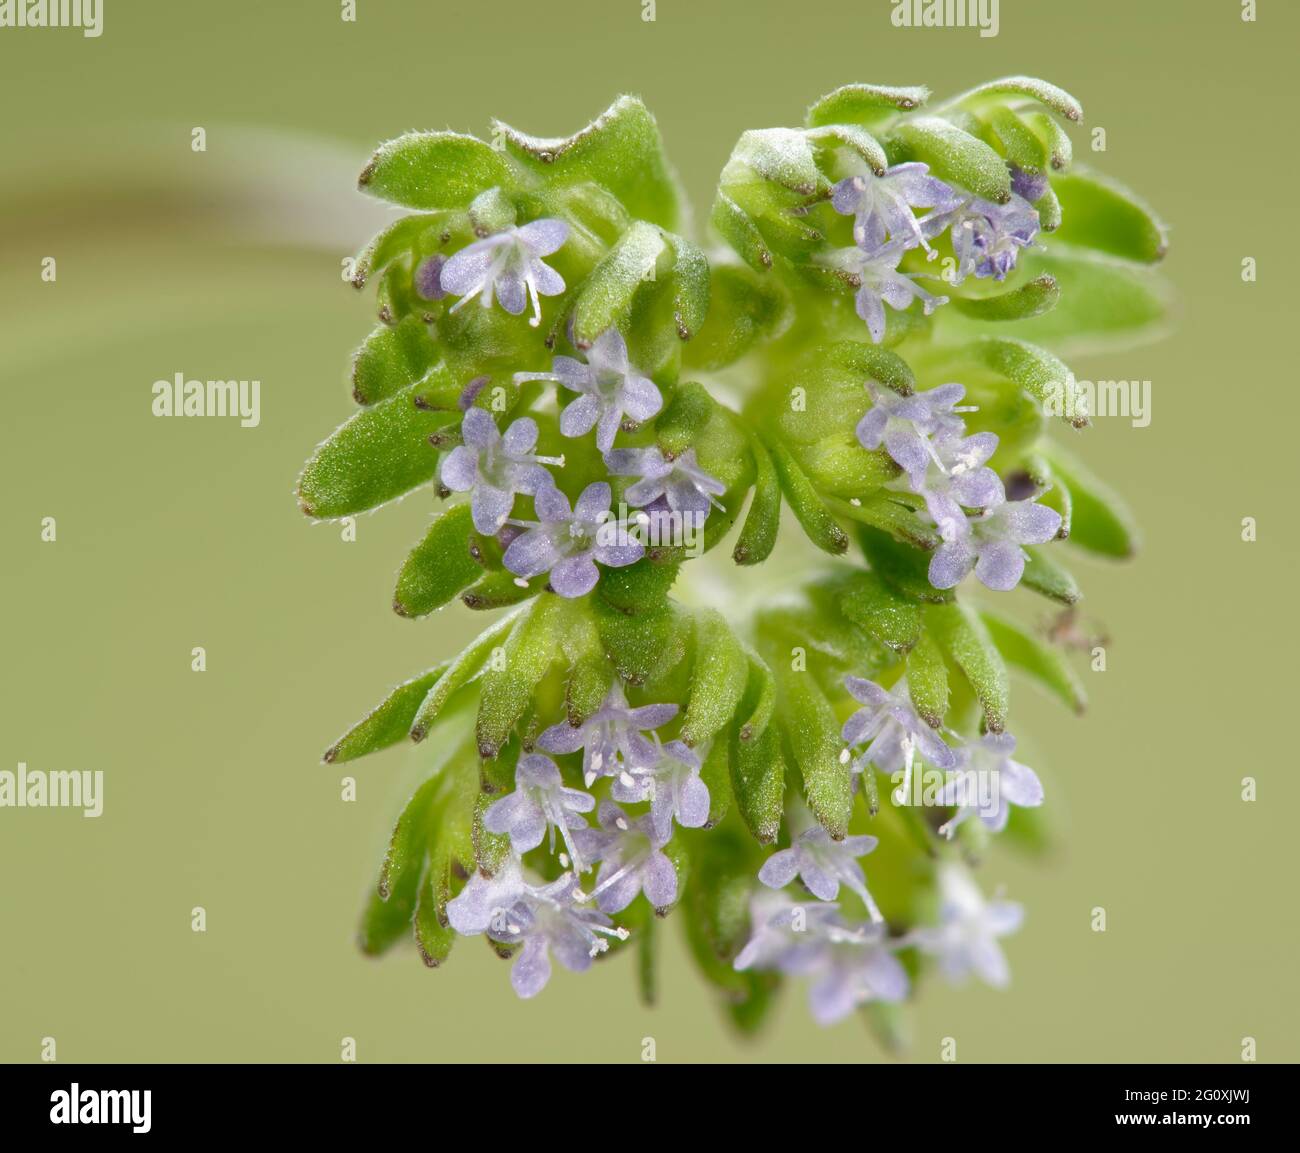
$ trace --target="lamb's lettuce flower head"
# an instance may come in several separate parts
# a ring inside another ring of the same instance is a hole
[[[1071,550],[1125,558],[1137,541],[1119,502],[1079,459],[1090,417],[1064,357],[1139,340],[1160,321],[1163,296],[1145,268],[1164,255],[1164,230],[1149,210],[1108,178],[1073,169],[1069,131],[1083,116],[1073,97],[1042,81],[1012,76],[931,105],[928,90],[850,84],[814,102],[800,125],[746,130],[721,173],[707,236],[695,233],[651,114],[626,96],[573,136],[541,138],[495,122],[483,138],[451,132],[412,133],[381,147],[360,177],[363,190],[407,211],[359,254],[352,281],[377,287],[377,325],[353,359],[354,414],[317,449],[298,482],[302,509],[319,520],[350,518],[411,494],[432,514],[398,574],[392,605],[403,618],[482,611],[488,622],[476,641],[399,685],[326,753],[339,763],[412,739],[428,751],[428,772],[400,813],[360,935],[371,954],[411,933],[426,965],[442,965],[460,937],[483,936],[512,961],[511,984],[520,997],[540,994],[556,965],[581,973],[599,957],[634,950],[642,995],[653,1000],[657,932],[680,924],[700,972],[737,1028],[757,1030],[785,982],[806,982],[817,1021],[863,1016],[886,1044],[903,1034],[906,1003],[942,974],[1006,983],[1005,938],[1020,921],[1020,907],[983,897],[967,871],[1003,850],[1044,845],[1057,787],[1012,757],[1009,669],[1037,680],[1077,712],[1084,695],[1067,655],[1035,633],[1033,595],[1071,607],[1082,594],[1068,567]],[[731,585],[760,589],[758,611],[742,615]],[[826,572],[806,578],[810,549],[827,553]],[[763,566],[739,582],[730,565]]]

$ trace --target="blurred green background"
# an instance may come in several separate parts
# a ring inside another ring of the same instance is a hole
[[[1080,450],[1133,504],[1146,538],[1135,565],[1078,564],[1088,613],[1111,637],[1108,672],[1086,675],[1093,706],[1078,720],[1020,686],[1012,715],[1026,757],[1045,777],[1057,850],[1037,861],[998,849],[980,876],[1028,905],[1026,928],[1008,944],[1015,979],[1009,992],[927,984],[915,1020],[913,1058],[933,1061],[950,1035],[962,1061],[1233,1061],[1251,1035],[1264,1062],[1298,1059],[1293,824],[1300,802],[1289,744],[1296,622],[1286,583],[1297,572],[1293,289],[1297,231],[1285,211],[1298,180],[1294,151],[1279,132],[1292,102],[1300,8],[1262,0],[1257,24],[1242,23],[1239,1],[1001,0],[1001,34],[892,28],[887,0],[660,0],[652,24],[637,0],[359,1],[357,23],[342,22],[338,0],[106,1],[105,34],[0,29],[4,180],[0,184],[3,567],[0,768],[104,770],[105,814],[0,809],[0,1060],[32,1061],[51,1035],[62,1061],[333,1061],[350,1035],[362,1060],[636,1060],[652,1035],[661,1061],[878,1060],[883,1056],[858,1020],[821,1032],[792,995],[757,1042],[732,1036],[671,932],[658,1009],[638,1006],[629,958],[579,978],[561,971],[541,998],[521,1004],[482,942],[462,941],[443,970],[427,972],[411,949],[373,962],[356,952],[352,932],[395,812],[421,770],[421,753],[402,749],[340,769],[320,765],[319,753],[391,684],[436,662],[483,624],[460,606],[415,624],[390,612],[391,576],[429,517],[428,490],[360,521],[354,544],[299,514],[291,490],[300,461],[352,408],[345,382],[349,353],[372,326],[372,302],[343,285],[339,268],[385,214],[352,191],[373,144],[414,127],[483,131],[491,114],[547,136],[576,130],[623,90],[647,98],[701,218],[719,170],[743,128],[796,123],[810,100],[845,81],[930,85],[940,96],[1008,72],[1039,74],[1073,91],[1109,142],[1100,167],[1145,195],[1174,226],[1166,270],[1179,298],[1173,333],[1164,343],[1073,360],[1078,376],[1152,380],[1151,427],[1101,420]],[[175,375],[262,381],[262,424],[153,418],[151,385]],[[798,569],[697,577],[689,595],[755,603]],[[1025,620],[1045,617],[1044,603],[1014,593]],[[358,777],[357,803],[339,800],[343,774]],[[1257,804],[1238,799],[1244,775],[1259,779]],[[1243,257],[1259,259],[1259,283],[1241,283]],[[1257,517],[1259,541],[1240,541],[1241,517]],[[1108,932],[1089,931],[1095,905],[1107,908]],[[57,517],[57,543],[40,542],[44,516]],[[191,932],[190,910],[207,909],[208,932]],[[208,672],[189,670],[196,645],[207,647]],[[193,127],[206,128],[207,153],[190,151]],[[45,256],[57,258],[57,283],[39,278]]]

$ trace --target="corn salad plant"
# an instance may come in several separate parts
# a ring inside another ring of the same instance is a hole
[[[379,323],[356,354],[351,380],[358,410],[315,450],[298,482],[302,510],[317,520],[355,515],[417,490],[433,491],[434,518],[398,572],[392,605],[401,617],[422,618],[458,600],[491,620],[468,649],[401,684],[324,754],[337,764],[410,740],[430,749],[428,776],[403,809],[361,925],[361,948],[373,955],[412,935],[427,966],[442,965],[460,937],[486,936],[521,998],[541,993],[556,964],[581,973],[596,959],[631,950],[644,996],[653,999],[659,919],[681,922],[698,968],[740,1028],[755,1029],[787,979],[806,985],[811,1013],[825,1024],[860,1011],[889,1043],[903,1035],[903,1006],[929,971],[1004,986],[1010,974],[1000,940],[1020,925],[1021,906],[982,893],[971,872],[995,834],[1032,844],[1044,791],[1034,770],[1015,758],[1007,668],[1018,669],[1079,711],[1084,692],[1064,653],[1003,612],[1002,598],[1021,587],[1071,607],[1081,593],[1062,556],[1071,548],[1126,558],[1136,543],[1128,514],[1065,444],[1088,427],[1087,397],[1057,353],[1137,334],[1159,320],[1162,300],[1143,268],[1164,255],[1165,231],[1147,208],[1110,180],[1072,167],[1070,127],[1082,121],[1080,104],[1052,84],[1016,76],[930,106],[927,89],[849,84],[813,103],[801,126],[745,131],[721,174],[711,215],[716,251],[698,246],[651,113],[626,96],[572,137],[541,139],[494,121],[488,141],[452,132],[411,133],[380,147],[359,178],[362,190],[409,211],[369,243],[355,263],[355,286],[376,285]],[[783,509],[827,558],[823,576],[794,584],[772,566],[772,601],[747,621],[673,599],[682,566],[725,544],[737,566],[775,561]]]

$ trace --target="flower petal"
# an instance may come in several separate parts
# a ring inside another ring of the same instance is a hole
[[[540,256],[547,256],[558,250],[565,242],[569,233],[569,227],[566,222],[552,218],[542,218],[523,225],[516,230],[516,237],[527,245],[530,250]]]
[[[996,541],[981,549],[975,568],[977,579],[987,587],[995,591],[1010,591],[1019,584],[1025,565],[1025,556],[1018,545],[1010,541]]]
[[[513,457],[520,457],[532,453],[536,445],[538,436],[538,426],[531,417],[522,417],[513,421],[505,433],[503,446],[507,454]]]
[[[546,940],[539,936],[533,936],[526,941],[522,950],[512,965],[511,974],[511,984],[519,998],[528,999],[540,993],[551,977],[551,967]]]
[[[574,598],[584,596],[594,588],[599,579],[599,571],[590,553],[581,553],[563,559],[551,569],[550,585],[558,595],[567,598]]]

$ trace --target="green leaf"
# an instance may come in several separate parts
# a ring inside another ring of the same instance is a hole
[[[753,219],[731,196],[720,189],[716,195],[711,215],[711,222],[721,237],[744,259],[747,264],[760,273],[771,268],[773,263],[772,253]]]
[[[492,123],[494,138],[500,138],[508,152],[535,167],[548,183],[558,187],[593,182],[612,192],[632,217],[652,222],[670,230],[676,227],[680,213],[680,199],[677,187],[664,155],[658,126],[641,99],[631,96],[621,96],[591,124],[567,138],[541,138],[527,135],[497,120]]]
[[[357,412],[320,445],[303,470],[298,483],[299,501],[306,515],[319,519],[347,516],[379,506],[433,479],[438,468],[438,452],[427,442],[430,435],[452,423],[458,423],[459,414],[419,409],[413,399],[424,383],[412,385],[371,407]]]
[[[777,838],[783,813],[785,778],[785,765],[776,726],[768,725],[761,734],[748,741],[733,739],[731,755],[732,787],[738,810],[751,834],[762,844],[773,844]]]
[[[394,599],[394,609],[400,616],[411,617],[422,616],[444,605],[482,573],[482,569],[470,552],[470,541],[473,530],[471,511],[467,503],[449,508],[433,522],[424,538],[409,554],[399,573]]]
[[[427,232],[444,227],[448,219],[445,214],[405,215],[373,237],[357,258],[351,282],[358,289],[363,288],[370,276],[383,271],[395,260],[419,249],[421,240]]]
[[[930,94],[926,87],[893,87],[862,84],[849,84],[836,89],[814,102],[807,112],[806,123],[810,128],[825,125],[854,124],[870,127],[892,120],[898,113],[913,111],[926,103]]]
[[[601,333],[627,319],[633,299],[640,288],[653,280],[658,259],[667,247],[660,229],[641,221],[636,221],[597,265],[580,289],[573,308],[573,339],[578,348],[588,348]]]
[[[743,697],[749,679],[749,664],[747,656],[723,615],[711,609],[698,612],[695,621],[695,660],[689,696],[681,731],[681,739],[690,747],[703,746],[732,719]]]
[[[802,131],[785,128],[746,130],[739,139],[722,175],[722,186],[743,185],[751,180],[750,171],[762,179],[801,196],[811,196],[824,180],[817,166],[811,145]]]
[[[820,548],[832,554],[840,554],[847,550],[849,540],[788,450],[777,441],[769,446],[782,490],[788,503],[810,540]]]
[[[1029,557],[1021,581],[1024,586],[1068,605],[1076,603],[1083,595],[1074,577],[1067,571],[1045,556],[1039,548],[1026,546],[1025,551]]]
[[[418,708],[441,675],[448,669],[450,661],[441,663],[419,677],[406,681],[391,692],[389,696],[335,742],[323,755],[324,763],[343,763],[394,745],[405,739]]]
[[[1040,138],[1049,155],[1051,167],[1058,171],[1065,171],[1070,167],[1073,157],[1073,149],[1071,140],[1065,130],[1055,118],[1044,112],[1030,112],[1024,116],[1025,121]]]
[[[442,676],[433,684],[411,722],[410,735],[415,742],[423,741],[455,692],[469,683],[481,670],[484,663],[525,610],[521,608],[495,622],[455,658],[451,662]]]
[[[934,117],[922,117],[905,121],[892,130],[886,146],[891,146],[891,159],[897,161],[919,161],[929,165],[932,175],[959,186],[980,197],[999,203],[1006,203],[1011,195],[1010,174],[1004,159],[987,144],[944,120]]]
[[[671,399],[655,421],[656,440],[667,459],[671,460],[685,452],[695,441],[699,432],[712,417],[718,406],[707,389],[696,382],[682,382],[674,392]]]
[[[1051,275],[1042,275],[1010,291],[991,296],[977,297],[952,296],[949,301],[955,309],[966,315],[982,321],[1009,321],[1025,319],[1048,312],[1056,306],[1060,296],[1059,286]]]
[[[650,606],[660,606],[667,596],[680,569],[681,561],[675,558],[658,560],[648,556],[633,564],[622,568],[604,569],[596,591],[604,603],[625,614],[634,614]]]
[[[415,939],[425,965],[430,968],[436,968],[446,960],[454,944],[457,934],[445,921],[446,886],[447,882],[445,867],[439,874],[432,861],[420,890],[414,917]],[[440,888],[445,890],[440,894]]]
[[[1055,233],[1059,228],[1062,221],[1062,211],[1060,203],[1050,184],[1038,201],[1034,202],[1034,206],[1039,213],[1040,227],[1045,233]]]
[[[1043,443],[1041,450],[1054,471],[1068,487],[1072,497],[1071,542],[1092,552],[1111,557],[1126,558],[1135,554],[1139,543],[1137,528],[1129,511],[1120,498],[1073,456],[1057,443]]]
[[[1007,96],[1023,97],[1036,101],[1072,122],[1081,122],[1083,114],[1082,107],[1078,101],[1063,89],[1040,79],[1024,76],[1011,76],[982,84],[959,95],[946,102],[944,107],[961,106],[978,108],[993,103],[1003,102]]]
[[[500,662],[491,662],[482,679],[476,730],[479,754],[484,759],[495,758],[531,702],[535,690],[547,673],[556,658],[560,631],[567,619],[567,607],[559,596],[546,595],[534,603],[530,610],[519,618],[506,640]]]
[[[438,350],[424,322],[416,315],[409,315],[394,326],[382,325],[375,329],[355,355],[352,374],[353,394],[358,404],[371,405],[389,397],[423,378],[436,361]]]
[[[1009,703],[1009,689],[1005,665],[981,619],[962,603],[930,607],[925,610],[926,627],[940,647],[962,672],[974,691],[982,707],[986,727],[992,732],[1001,732],[1005,727]]]
[[[573,727],[580,727],[600,708],[613,683],[613,670],[608,661],[598,652],[582,655],[573,663],[566,683],[565,706],[567,720]]]
[[[484,573],[461,594],[461,601],[469,608],[476,611],[489,611],[518,604],[539,594],[546,587],[543,581],[524,581],[505,569]]]
[[[865,630],[880,643],[897,652],[906,652],[919,642],[921,632],[921,611],[917,602],[896,591],[875,573],[863,571],[854,573],[847,579],[839,596],[839,607],[845,617]]]
[[[704,321],[684,351],[684,365],[703,371],[715,371],[735,362],[761,340],[776,336],[789,323],[791,308],[788,296],[775,278],[760,276],[747,266],[716,265],[712,268],[709,309]]]
[[[487,144],[471,136],[450,132],[418,132],[405,135],[381,145],[361,174],[358,184],[361,190],[406,207],[425,210],[467,207],[479,192],[508,180],[511,172],[503,156]]]
[[[952,591],[933,588],[928,579],[929,553],[902,543],[877,528],[862,525],[857,528],[857,536],[864,555],[872,571],[899,593],[912,599],[936,604],[945,604],[953,599]]]
[[[1085,427],[1089,422],[1086,413],[1086,396],[1078,387],[1072,372],[1059,358],[1044,349],[1021,340],[1008,337],[984,337],[973,344],[969,350],[978,363],[1006,378],[1043,404],[1044,408],[1076,427]]]
[[[1050,251],[1026,250],[1021,257],[1021,272],[1030,277],[1049,275],[1057,281],[1061,296],[1056,307],[1047,313],[1007,324],[1008,335],[1050,347],[1064,355],[1110,347],[1129,347],[1136,341],[1148,339],[1168,310],[1162,285],[1146,268],[1082,249],[1052,246]],[[935,314],[936,327],[982,335],[977,322],[944,307]]]
[[[911,699],[919,715],[933,728],[941,728],[948,706],[948,680],[947,669],[943,656],[933,638],[927,633],[922,633],[915,645],[907,655],[906,662],[907,681]]]
[[[879,491],[856,503],[835,499],[829,501],[831,508],[841,515],[885,531],[901,542],[923,549],[932,549],[938,545],[940,539],[931,523],[892,492]]]
[[[710,798],[710,809],[705,828],[714,829],[726,816],[733,802],[731,753],[732,743],[727,733],[722,733],[714,740],[705,757],[701,770],[700,778],[708,790]]]
[[[429,846],[430,835],[436,811],[435,803],[443,783],[436,773],[421,785],[403,810],[394,829],[381,871],[376,894],[369,903],[362,922],[361,943],[364,952],[373,955],[383,952],[411,928]]]
[[[754,565],[766,560],[774,548],[779,529],[781,504],[781,493],[779,479],[771,455],[756,435],[751,435],[750,442],[755,464],[755,482],[753,496],[743,525],[733,552],[733,560],[739,565]]]
[[[790,670],[780,673],[778,707],[792,755],[802,774],[805,795],[810,808],[820,823],[834,839],[841,840],[847,835],[853,800],[853,784],[851,768],[841,757],[843,746],[839,738],[840,727],[835,712],[810,672]]]
[[[705,322],[710,308],[711,283],[709,262],[698,246],[678,236],[668,236],[675,255],[672,277],[675,325],[679,338],[684,341],[691,340]]]
[[[983,119],[1001,147],[1003,153],[1009,162],[1026,172],[1036,174],[1046,169],[1049,164],[1049,152],[1041,139],[1017,113],[1003,105],[995,105],[988,110]]]
[[[1086,696],[1081,682],[1060,652],[1042,643],[1011,621],[989,612],[982,612],[981,617],[993,642],[1009,666],[1019,669],[1055,695],[1069,708],[1077,713],[1082,713],[1086,705]]]
[[[478,870],[486,876],[494,876],[511,859],[512,851],[510,837],[504,834],[495,834],[487,830],[484,824],[484,816],[501,792],[510,790],[514,785],[515,758],[511,757],[509,764],[485,762],[482,767],[485,789],[475,797],[471,835],[474,860]],[[490,780],[492,792],[486,791]]]
[[[765,732],[774,713],[776,701],[776,688],[775,679],[767,665],[750,651],[749,656],[750,673],[745,695],[739,713],[746,718],[738,731],[738,740],[746,743],[756,740]]]
[[[834,124],[808,130],[805,137],[823,147],[834,148],[841,146],[846,147],[855,153],[878,175],[883,175],[888,166],[888,156],[875,137],[856,125]]]
[[[1053,188],[1061,204],[1062,222],[1054,237],[1059,241],[1093,249],[1125,259],[1145,263],[1153,263],[1162,259],[1166,252],[1168,242],[1166,226],[1135,195],[1116,182],[1091,172],[1076,171],[1053,180]]]
[[[1038,503],[1054,510],[1061,516],[1061,524],[1054,539],[1066,539],[1071,535],[1073,500],[1071,491],[1062,478],[1051,470],[1042,457],[1037,457],[1028,471],[1035,483],[1042,490],[1038,497]]]
[[[660,608],[631,615],[597,601],[593,603],[603,646],[618,675],[626,682],[637,685],[656,680],[675,667],[685,657],[687,630],[690,620],[672,603]]]

